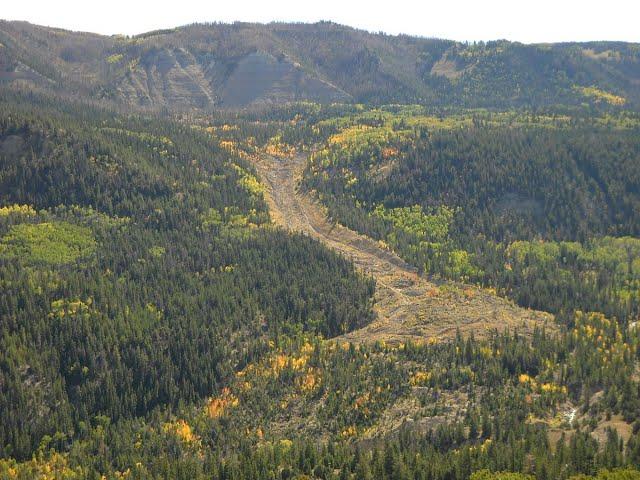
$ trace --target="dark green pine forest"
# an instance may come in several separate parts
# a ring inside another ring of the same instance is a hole
[[[0,480],[101,480],[380,479],[463,480],[640,479],[640,182],[639,45],[618,43],[524,45],[505,41],[474,44],[368,33],[333,24],[199,24],[132,37],[106,37],[4,21],[0,23]],[[287,166],[302,161],[294,197],[307,199],[336,231],[350,230],[431,283],[433,318],[404,318],[402,327],[433,323],[456,301],[474,309],[487,304],[486,325],[464,334],[453,326],[434,336],[392,336],[382,327],[376,336],[352,342],[350,335],[380,325],[381,281],[321,235],[297,233],[284,229],[272,191],[259,171],[267,157]],[[537,310],[550,320],[533,328],[501,328],[499,316]]]

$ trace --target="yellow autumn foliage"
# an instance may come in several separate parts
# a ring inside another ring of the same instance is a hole
[[[493,351],[491,348],[484,346],[480,348],[480,354],[485,358],[492,358],[493,356]]]
[[[329,144],[346,144],[351,143],[355,141],[365,133],[371,131],[373,127],[366,125],[356,125],[351,127],[347,128],[336,134],[331,136],[329,139]]]
[[[289,158],[293,157],[296,153],[296,149],[292,146],[278,141],[271,141],[265,146],[264,150],[266,154],[271,156],[285,158]]]
[[[181,419],[174,422],[168,422],[163,425],[163,429],[165,433],[170,433],[174,434],[183,441],[190,444],[199,442],[200,438],[193,432],[189,424],[185,421]]]
[[[620,106],[624,105],[626,102],[625,98],[600,89],[594,86],[584,87],[577,86],[573,88],[584,96],[592,99],[598,102],[605,102],[611,105]]]
[[[24,205],[14,204],[9,206],[0,207],[0,217],[5,217],[11,215],[34,216],[38,214],[35,209],[29,205]]]
[[[357,428],[353,425],[352,425],[341,431],[340,435],[346,438],[350,437],[354,437],[357,433]]]
[[[62,299],[56,300],[51,303],[51,311],[49,314],[49,318],[64,318],[65,316],[76,315],[79,313],[88,313],[94,300],[90,297],[84,301],[80,300],[74,300]]]
[[[40,455],[24,462],[18,462],[13,459],[0,459],[0,479],[11,479],[15,478],[41,480],[74,480],[84,478],[86,474],[81,467],[70,467],[67,456],[55,452],[45,458]]]
[[[291,440],[287,439],[281,439],[279,443],[280,446],[283,450],[287,451],[291,449],[293,445],[293,443]]]
[[[220,141],[220,147],[227,150],[231,152],[233,152],[237,150],[237,148],[234,142],[233,141],[223,140],[224,141]]]
[[[551,383],[545,383],[540,386],[540,390],[545,393],[562,393],[566,394],[567,392],[567,388],[566,386],[562,386]]]
[[[388,159],[399,155],[399,152],[397,148],[393,147],[384,147],[381,152],[382,156],[384,159]]]
[[[110,64],[115,64],[120,62],[124,57],[124,55],[122,54],[112,54],[106,58],[106,62]]]
[[[221,395],[218,397],[211,398],[207,404],[206,409],[210,418],[219,418],[223,416],[228,409],[237,407],[239,404],[239,399],[231,392],[229,388],[225,387],[222,391]]]
[[[519,377],[519,383],[522,384],[529,384],[533,386],[536,384],[535,380],[527,374],[520,374]]]
[[[254,175],[253,175],[239,166],[234,164],[234,167],[239,174],[240,178],[238,182],[240,186],[244,188],[246,191],[255,196],[259,195],[264,192],[265,188]]]
[[[368,408],[366,407],[369,403],[371,399],[370,397],[370,393],[369,392],[365,392],[365,393],[359,396],[354,400],[353,407],[356,410],[362,410],[366,413],[368,412]]]
[[[313,368],[309,368],[307,372],[299,379],[299,386],[303,393],[308,393],[313,391],[320,385],[321,377],[318,369]]]
[[[314,348],[312,344],[307,341],[307,342],[304,343],[300,350],[302,354],[306,355],[310,355],[313,352]]]
[[[428,383],[432,376],[431,372],[418,371],[411,376],[409,382],[413,386],[424,386]]]
[[[278,354],[272,359],[271,370],[276,375],[280,373],[286,366],[288,362],[288,358],[286,355],[282,354]]]

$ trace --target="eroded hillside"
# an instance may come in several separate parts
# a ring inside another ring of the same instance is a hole
[[[0,22],[0,82],[19,88],[37,89],[70,97],[137,108],[181,110],[264,106],[296,101],[381,103],[415,103],[434,106],[487,107],[503,108],[559,104],[575,106],[585,103],[606,108],[637,108],[639,104],[640,58],[636,44],[608,42],[538,45],[527,45],[505,41],[470,44],[447,40],[374,34],[327,22],[312,24],[198,24],[147,33],[131,37],[99,35],[38,26],[22,22]]]

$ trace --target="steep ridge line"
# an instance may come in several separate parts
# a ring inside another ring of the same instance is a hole
[[[254,162],[265,188],[265,197],[275,224],[290,231],[299,232],[317,239],[352,260],[357,268],[376,280],[376,288],[374,310],[377,318],[371,324],[342,336],[345,341],[366,342],[382,340],[392,343],[408,341],[436,341],[454,336],[458,328],[463,335],[473,334],[480,339],[493,330],[516,329],[521,332],[530,334],[536,326],[544,326],[548,329],[553,329],[553,315],[521,308],[509,301],[477,287],[450,282],[437,284],[418,274],[416,270],[393,253],[381,247],[373,240],[338,224],[331,224],[320,205],[307,194],[300,192],[298,186],[305,164],[305,158],[302,154],[291,158],[278,158],[264,155]]]

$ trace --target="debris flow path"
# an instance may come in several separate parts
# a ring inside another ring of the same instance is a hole
[[[474,334],[478,338],[484,337],[492,330],[517,329],[523,333],[531,333],[536,325],[553,329],[553,317],[549,314],[522,308],[485,290],[472,286],[451,282],[434,282],[423,276],[396,255],[373,240],[338,224],[330,222],[320,204],[298,188],[306,160],[302,154],[291,158],[278,158],[264,155],[254,163],[266,190],[265,195],[274,224],[291,231],[303,233],[320,241],[353,261],[358,269],[376,280],[375,305],[376,319],[368,325],[339,337],[345,341],[368,342],[382,340],[392,343],[408,341],[438,341],[455,336],[457,329],[464,335]]]

